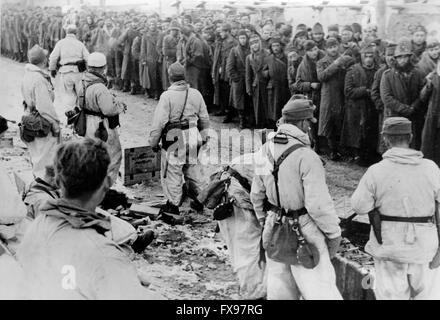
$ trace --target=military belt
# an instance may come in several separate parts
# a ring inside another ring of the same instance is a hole
[[[380,217],[381,221],[401,222],[412,223],[434,223],[434,216],[414,217],[405,217],[389,216],[380,214]]]

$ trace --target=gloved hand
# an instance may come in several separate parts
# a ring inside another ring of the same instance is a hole
[[[440,248],[439,248],[436,253],[432,261],[430,262],[429,267],[431,269],[435,269],[439,267],[440,265]]]
[[[340,246],[340,243],[342,239],[341,235],[336,238],[332,239],[327,239],[327,244],[329,252],[330,258],[330,259],[334,258]]]
[[[57,71],[55,70],[51,70],[50,74],[51,72],[51,77],[54,78],[56,77]]]

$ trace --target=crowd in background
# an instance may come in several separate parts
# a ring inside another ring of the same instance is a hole
[[[369,25],[364,29],[357,23],[341,27],[336,24],[328,26],[327,30],[318,22],[312,26],[276,23],[271,18],[253,25],[249,14],[229,15],[224,19],[217,19],[213,14],[205,13],[199,16],[183,15],[173,19],[133,11],[111,12],[98,9],[71,10],[63,15],[60,7],[43,8],[39,7],[27,8],[6,5],[2,10],[1,51],[3,55],[22,62],[26,60],[27,51],[36,44],[51,51],[57,42],[65,36],[67,26],[76,25],[76,37],[84,43],[89,52],[103,52],[107,58],[108,87],[157,99],[169,87],[168,66],[177,61],[185,66],[186,79],[192,87],[200,91],[210,112],[217,116],[224,116],[224,123],[238,120],[240,128],[275,128],[283,107],[289,99],[299,94],[306,95],[316,107],[315,116],[319,122],[312,124],[312,140],[317,153],[328,152],[331,159],[347,158],[362,165],[368,165],[377,161],[384,150],[380,135],[383,119],[390,116],[405,116],[413,122],[413,148],[424,150],[425,156],[440,162],[440,157],[434,149],[437,142],[435,104],[431,100],[436,99],[436,68],[440,50],[440,42],[427,38],[428,31],[421,24],[412,29],[412,38],[402,38],[394,42],[378,38],[376,25]]]

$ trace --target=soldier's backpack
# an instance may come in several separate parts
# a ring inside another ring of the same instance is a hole
[[[307,268],[314,268],[319,262],[319,254],[317,248],[311,244],[306,242],[300,230],[299,219],[299,215],[307,214],[305,207],[298,210],[286,210],[281,207],[279,194],[278,177],[279,168],[283,161],[292,153],[300,148],[305,147],[301,142],[286,149],[278,159],[274,163],[274,167],[272,173],[274,178],[276,191],[277,205],[267,203],[268,209],[276,213],[276,221],[269,235],[263,236],[263,246],[266,251],[268,257],[273,260],[279,262],[292,265],[301,265]]]

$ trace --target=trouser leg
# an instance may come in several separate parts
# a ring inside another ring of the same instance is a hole
[[[296,283],[302,296],[306,300],[341,300],[342,297],[336,285],[336,274],[333,266],[331,262],[326,242],[325,237],[313,221],[306,222],[306,218],[304,217],[300,217],[301,229],[306,241],[316,247],[319,253],[319,263],[312,269],[308,269],[300,265],[295,265],[291,266],[291,270]]]
[[[374,259],[376,280],[375,283],[375,295],[377,300],[409,300],[411,296],[411,292],[408,280],[408,264],[399,263],[378,259]]]
[[[167,152],[162,149],[161,160],[161,182],[163,193],[170,203],[176,206],[180,206],[182,198],[182,189],[184,181],[183,178],[183,165],[175,157],[171,157],[167,161]]]
[[[299,300],[300,295],[296,286],[296,284],[291,272],[290,266],[282,263],[277,262],[267,257],[267,266],[266,264],[267,272],[267,300]]]

